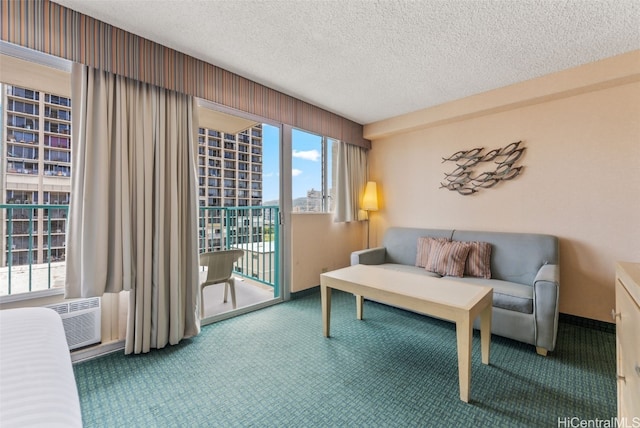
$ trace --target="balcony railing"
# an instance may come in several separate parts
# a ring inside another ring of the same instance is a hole
[[[24,293],[63,287],[66,271],[66,230],[69,205],[37,204],[12,204],[0,204],[1,239],[0,244],[0,296]],[[199,253],[234,248],[244,249],[245,255],[236,264],[234,271],[237,275],[274,287],[274,296],[279,296],[279,208],[275,206],[250,206],[246,207],[199,207]]]
[[[63,285],[58,276],[64,275],[64,263],[66,251],[65,241],[66,221],[68,213],[68,205],[38,204],[0,204],[0,218],[2,222],[2,238],[0,260],[0,295],[8,295],[41,290]]]
[[[279,208],[275,206],[247,206],[245,207],[200,207],[200,253],[205,252],[236,248],[244,250],[245,254],[236,264],[234,270],[236,274],[273,287],[275,296],[279,296]]]

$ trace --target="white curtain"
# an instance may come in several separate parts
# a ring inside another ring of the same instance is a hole
[[[353,145],[340,141],[338,145],[336,182],[337,180],[336,199],[336,204],[334,220],[337,222],[348,222],[362,220],[366,219],[366,212],[361,209],[361,204],[368,176],[368,163],[367,150],[361,147]]]
[[[130,291],[125,353],[142,353],[171,344],[199,333],[198,298],[198,280],[196,144],[193,97],[177,93],[74,63],[72,100],[73,110],[73,129],[72,190],[68,222],[65,297],[81,297],[100,296],[106,292]]]

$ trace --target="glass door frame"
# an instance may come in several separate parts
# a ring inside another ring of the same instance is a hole
[[[201,319],[202,326],[283,302],[290,299],[290,287],[291,233],[291,226],[290,215],[292,209],[291,194],[291,139],[292,127],[279,122],[256,115],[218,104],[214,102],[200,98],[196,98],[199,106],[208,109],[255,122],[272,126],[279,130],[278,158],[279,162],[279,220],[279,231],[280,235],[278,252],[279,256],[277,263],[280,295],[274,299],[211,316]]]

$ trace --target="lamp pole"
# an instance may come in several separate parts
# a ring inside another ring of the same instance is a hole
[[[370,181],[366,184],[364,195],[363,198],[362,209],[366,211],[367,215],[367,249],[371,248],[370,247],[370,212],[378,210],[377,186],[376,182]]]
[[[371,248],[370,247],[370,210],[367,210],[367,249]]]

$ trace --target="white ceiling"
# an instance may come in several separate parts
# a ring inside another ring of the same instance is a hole
[[[236,0],[54,0],[60,4],[110,24],[221,67],[262,84],[364,124],[414,111],[640,48],[640,1],[634,0]]]

